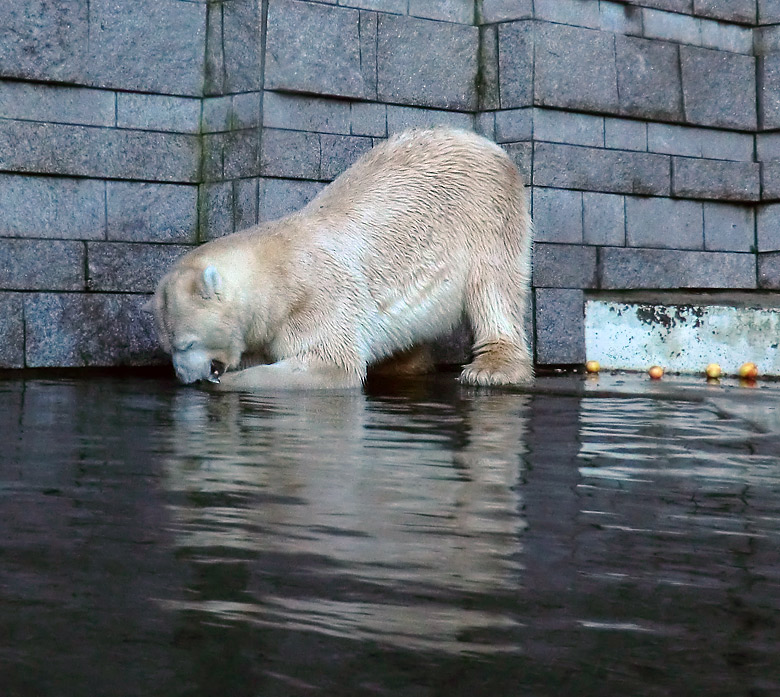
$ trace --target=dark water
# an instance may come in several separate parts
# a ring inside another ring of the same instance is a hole
[[[0,457],[0,692],[4,697],[389,695],[395,696],[688,695],[779,695],[780,684],[780,438],[696,399],[578,394],[578,389],[524,394],[483,393],[456,388],[450,376],[400,387],[376,386],[363,395],[213,396],[163,380],[124,378],[0,381],[0,407],[6,435]]]

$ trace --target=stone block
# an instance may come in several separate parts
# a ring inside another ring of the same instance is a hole
[[[263,3],[256,0],[232,0],[222,3],[222,45],[224,60],[224,80],[223,89],[225,93],[257,92],[263,88],[262,23]]]
[[[682,86],[677,46],[663,42],[618,35],[615,39],[615,44],[618,88],[621,113],[648,119],[671,120],[682,120],[683,114]]]
[[[247,130],[234,131],[224,134],[223,147],[223,175],[225,179],[234,179],[258,176],[260,172],[260,133],[258,129],[245,129]]]
[[[554,142],[596,147],[604,147],[604,118],[597,116],[561,111],[535,109],[533,113],[533,128],[534,140],[539,141]]]
[[[630,4],[675,12],[685,14],[692,14],[693,10],[693,0],[625,0]]]
[[[95,291],[152,293],[162,277],[176,260],[192,247],[177,245],[145,244],[118,242],[88,242],[87,247],[87,289]]]
[[[221,3],[206,3],[206,47],[204,65],[204,81],[203,90],[205,95],[224,95],[225,67],[223,40],[223,15]]]
[[[685,117],[687,121],[694,124],[742,130],[755,130],[757,123],[756,100],[756,70],[754,57],[709,49],[681,46],[680,51]]]
[[[524,108],[520,109],[514,109],[495,112],[495,128],[496,142],[500,143],[524,141],[529,141],[533,139],[534,133],[534,110],[531,108]]]
[[[620,34],[642,36],[642,10],[637,7],[633,7],[615,2],[611,2],[607,0],[600,0],[600,11],[599,28],[604,31],[614,32]]]
[[[780,128],[780,53],[775,53],[760,57],[758,61],[758,122],[761,130],[767,130]]]
[[[692,201],[680,201],[664,198],[626,197],[626,244],[631,247],[685,249],[702,249],[704,245],[704,237],[702,203]]]
[[[386,14],[378,16],[377,67],[377,92],[379,101],[433,107],[463,111],[475,111],[477,107],[477,84],[479,31],[476,27]]]
[[[596,29],[600,27],[599,3],[588,0],[535,0],[534,5],[535,18],[547,21]]]
[[[479,13],[478,21],[484,24],[500,22],[505,22],[510,20],[533,19],[533,11],[532,0],[482,0],[480,8],[478,5]]]
[[[533,256],[533,279],[532,283],[535,288],[577,288],[582,289],[595,288],[597,279],[596,266],[597,256],[595,247],[589,247],[581,245],[547,244],[538,242],[534,245]]]
[[[756,137],[756,149],[757,159],[762,162],[780,160],[780,133],[769,133],[765,134],[758,134]]]
[[[626,248],[614,247],[601,249],[599,268],[601,289],[658,289],[681,288],[721,289],[754,289],[756,285],[755,255],[738,253]]]
[[[193,135],[134,131],[43,123],[0,120],[0,169],[15,171],[103,178],[132,179],[153,179],[160,181],[193,182],[198,180],[200,168],[200,150],[198,137]]]
[[[83,242],[73,241],[14,239],[0,239],[0,290],[82,290],[85,285],[84,271],[85,251]]]
[[[755,0],[694,0],[694,11],[697,15],[734,22],[741,22],[749,24],[753,24],[756,19],[757,5]]]
[[[767,24],[780,23],[780,0],[758,0],[758,14],[759,24]]]
[[[648,123],[648,149],[653,152],[691,157],[702,157],[706,158],[749,162],[753,160],[754,138],[749,134],[694,128],[668,124]]]
[[[358,10],[290,0],[270,0],[268,8],[266,48],[265,85],[267,89],[376,100],[376,16]]]
[[[585,362],[584,315],[584,294],[582,290],[570,289],[541,288],[535,290],[536,362],[543,365],[566,364],[579,364]]]
[[[475,4],[473,0],[409,0],[408,14],[417,17],[472,25],[474,22]]]
[[[480,112],[475,115],[475,132],[495,142],[497,138],[496,131],[496,112],[490,111],[485,112]]]
[[[643,9],[643,33],[646,38],[665,41],[670,41],[699,46],[701,38],[701,20],[688,15],[650,9]]]
[[[116,114],[117,126],[121,128],[188,133],[200,133],[201,100],[195,99],[147,94],[119,92],[116,97]]]
[[[722,131],[702,130],[702,157],[707,158],[749,162],[754,161],[755,141],[753,134],[741,133],[730,131]]]
[[[498,60],[500,105],[502,109],[533,106],[534,96],[533,91],[535,30],[535,23],[531,21],[522,21],[498,24],[498,34],[499,56]]]
[[[234,232],[234,217],[233,182],[220,182],[218,183],[204,184],[199,187],[199,225],[200,231],[199,236],[201,240],[205,241],[221,237]]]
[[[780,251],[780,204],[771,204],[758,207],[757,215],[757,248],[759,252],[776,251]]]
[[[232,95],[231,100],[231,110],[229,118],[230,130],[238,130],[256,128],[262,126],[262,119],[261,115],[263,99],[263,93],[259,91],[255,92],[249,92]]]
[[[387,126],[388,136],[410,128],[429,128],[439,126],[449,126],[473,131],[474,125],[474,118],[472,114],[457,112],[422,108],[387,105]]]
[[[259,181],[256,177],[249,179],[240,179],[233,182],[234,218],[234,230],[237,231],[251,227],[258,223],[259,185]]]
[[[583,239],[586,244],[605,246],[624,246],[626,242],[625,197],[621,195],[599,193],[583,192]]]
[[[223,179],[223,156],[225,133],[212,134],[203,135],[202,144],[203,157],[201,165],[201,173],[203,181],[217,181]]]
[[[368,10],[373,10],[397,14],[406,14],[408,7],[408,0],[336,0],[330,0],[332,4]]]
[[[758,284],[759,288],[773,290],[780,290],[780,253],[771,253],[769,254],[760,254],[757,261],[758,269]]]
[[[26,366],[31,367],[68,367],[146,365],[160,362],[162,356],[156,340],[153,316],[141,309],[149,297],[141,295],[70,293],[37,293],[25,296],[24,307],[26,327]]]
[[[260,195],[259,218],[263,221],[267,221],[277,219],[301,209],[320,192],[325,185],[318,182],[301,181],[278,179],[260,179]]]
[[[339,134],[350,134],[351,104],[346,101],[306,96],[285,94],[267,91],[264,95],[263,108],[263,123],[265,127]]]
[[[261,172],[262,176],[308,179],[318,179],[320,174],[320,140],[317,134],[294,131],[288,131],[273,129],[264,129],[261,144]]]
[[[372,148],[372,139],[367,137],[344,136],[324,134],[320,136],[321,150],[320,178],[329,181],[335,178],[349,167],[362,155]]]
[[[647,123],[648,137],[648,150],[652,152],[692,157],[702,157],[702,130],[676,125],[657,123]]]
[[[197,186],[183,185],[109,181],[106,185],[107,236],[109,240],[135,242],[195,243],[197,239]]]
[[[535,232],[535,241],[540,242],[570,243],[579,244],[583,242],[583,236],[582,192],[577,191],[571,191],[564,189],[549,189],[534,187],[532,191],[532,210]]]
[[[204,4],[183,2],[172,0],[137,0],[131,3],[118,3],[114,0],[90,0],[88,7],[89,31],[89,51],[86,65],[91,83],[99,86],[175,95],[200,96],[204,82],[203,58],[205,54],[206,8]]]
[[[75,87],[64,87],[46,84],[6,81],[0,81],[0,118],[64,123],[93,126],[114,126],[116,117],[115,93],[110,91]]]
[[[507,143],[502,146],[513,162],[518,168],[526,185],[531,185],[532,175],[533,147],[531,143]]]
[[[607,148],[637,151],[648,151],[648,143],[647,124],[643,122],[624,119],[610,118],[605,118],[605,145]]]
[[[736,201],[758,201],[760,197],[760,167],[758,163],[750,162],[740,162],[674,157],[673,161],[672,174],[672,191],[674,196],[692,198],[714,199]]]
[[[755,217],[753,207],[708,202],[703,204],[704,220],[704,233],[705,249],[711,251],[751,252],[755,247]]]
[[[713,21],[701,21],[701,43],[703,47],[749,55],[753,53],[753,28]]]
[[[670,194],[670,157],[657,154],[588,148],[548,143],[534,143],[533,185],[614,193],[664,196]]]
[[[258,176],[260,167],[260,145],[259,140],[260,134],[258,128],[207,135],[203,137],[204,158],[203,163],[203,180],[210,181]]]
[[[351,107],[350,115],[351,123],[351,135],[371,136],[383,138],[387,136],[387,105],[376,103],[352,102]]]
[[[480,111],[500,109],[499,80],[499,57],[498,28],[494,25],[480,27],[480,36],[478,62],[477,89],[478,93],[478,107]]]
[[[772,26],[758,27],[753,30],[754,38],[754,55],[761,56],[780,51],[780,26],[776,25],[770,25]]]
[[[106,232],[105,197],[105,183],[96,180],[27,176],[0,173],[0,237],[26,237],[56,239],[104,239]]]
[[[0,76],[38,80],[76,83],[84,81],[88,35],[89,5],[82,0],[61,0],[54,2],[47,0],[25,0],[25,2],[0,2],[0,54],[4,57],[0,63]]]
[[[617,113],[619,106],[614,41],[614,37],[607,33],[588,29],[557,24],[537,23],[534,71],[534,101],[536,105],[598,112]],[[502,106],[523,106],[523,104],[504,104],[503,84],[501,85]],[[521,79],[530,81],[530,73],[526,73]],[[505,46],[500,46],[502,53]]]
[[[761,162],[761,178],[762,200],[780,200],[780,161]]]
[[[233,130],[232,94],[227,96],[209,97],[201,100],[202,107],[201,126],[202,133],[213,133]]]
[[[14,293],[0,293],[0,368],[4,369],[24,367],[24,324],[22,295]]]

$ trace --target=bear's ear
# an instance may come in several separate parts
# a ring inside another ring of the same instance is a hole
[[[155,313],[155,299],[153,295],[148,301],[141,306],[141,310],[146,313]]]
[[[220,294],[222,287],[222,279],[218,271],[213,265],[209,265],[204,269],[201,280],[201,296],[205,299],[210,299]]]

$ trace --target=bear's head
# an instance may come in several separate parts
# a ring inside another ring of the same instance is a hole
[[[189,384],[201,380],[218,382],[221,375],[229,368],[238,365],[244,348],[243,338],[229,304],[225,301],[222,277],[214,265],[203,268],[181,266],[168,273],[160,282],[149,309],[154,312],[159,341],[163,349],[170,354],[177,377],[182,383]]]

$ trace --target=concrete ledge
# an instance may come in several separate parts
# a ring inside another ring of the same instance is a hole
[[[604,370],[645,370],[656,363],[671,372],[702,373],[709,363],[718,363],[726,374],[735,374],[747,359],[756,362],[762,375],[780,375],[780,307],[761,307],[759,302],[752,306],[736,306],[707,303],[672,304],[661,301],[653,303],[640,303],[612,301],[589,298],[585,304],[585,341],[588,360],[598,360]]]

